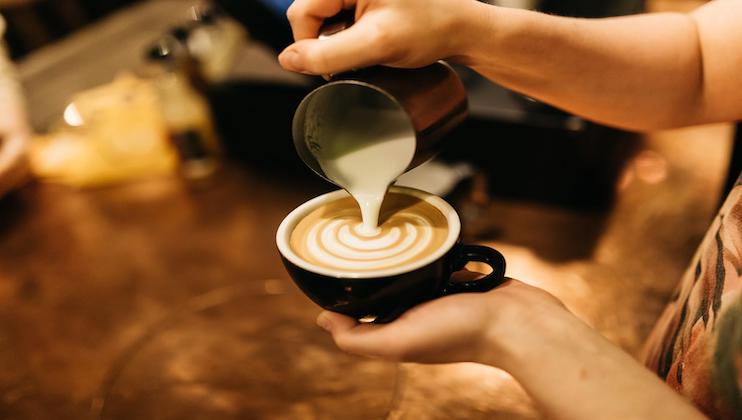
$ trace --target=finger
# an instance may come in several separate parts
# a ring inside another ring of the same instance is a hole
[[[485,274],[477,272],[466,270],[468,269],[463,269],[452,274],[452,280],[456,282],[466,282],[478,280],[485,276]]]
[[[329,332],[347,330],[357,325],[359,323],[353,318],[329,311],[324,311],[319,314],[316,321],[317,325]]]
[[[285,69],[292,71],[315,74],[332,74],[382,63],[386,55],[390,53],[388,46],[379,45],[374,41],[375,37],[371,30],[360,22],[343,31],[322,40],[315,39],[298,41],[290,46],[279,55],[279,61]]]
[[[379,340],[384,340],[388,339],[387,334],[373,334],[386,326],[375,324],[360,324],[353,318],[336,313],[327,311],[323,311],[317,318],[317,325],[331,333],[336,344],[341,350],[355,354],[370,357],[378,357],[382,356],[381,349],[386,348],[388,343]]]
[[[420,341],[420,333],[407,321],[404,316],[388,324],[345,323],[333,325],[331,333],[336,344],[340,349],[346,352],[358,355],[389,360],[402,361],[409,359],[412,355],[410,354],[411,344]]]
[[[336,345],[342,350],[349,353],[368,357],[381,358],[391,360],[398,360],[402,358],[402,353],[398,350],[400,335],[391,333],[396,329],[390,325],[372,324],[360,324],[352,328],[345,330],[334,331],[332,334]]]
[[[291,25],[295,41],[310,38],[316,38],[323,21],[327,18],[336,15],[342,10],[350,8],[355,4],[356,0],[295,0],[287,10],[287,16]]]

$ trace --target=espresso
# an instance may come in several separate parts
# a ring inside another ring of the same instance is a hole
[[[406,267],[438,251],[448,237],[448,225],[446,216],[435,206],[409,194],[390,193],[385,196],[380,213],[378,229],[370,234],[363,228],[363,222],[358,204],[352,197],[346,197],[325,204],[315,209],[297,223],[290,237],[290,247],[302,259],[319,267],[348,272],[366,272]]]

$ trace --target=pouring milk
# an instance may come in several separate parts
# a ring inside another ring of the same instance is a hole
[[[342,100],[326,100],[318,123],[314,128],[309,147],[328,179],[347,190],[360,206],[363,223],[358,228],[358,233],[368,236],[373,236],[378,232],[379,214],[386,193],[390,185],[405,172],[414,156],[416,144],[415,133],[407,116],[395,103],[375,92],[362,89],[352,93],[356,97],[350,102],[347,97]],[[349,102],[356,105],[348,108]]]

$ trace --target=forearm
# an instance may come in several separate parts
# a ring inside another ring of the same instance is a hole
[[[0,16],[0,137],[8,132],[12,132],[23,131],[15,134],[25,134],[29,131],[26,114],[24,98],[21,85],[13,64],[9,58],[3,41],[4,23],[2,16]]]
[[[460,59],[485,76],[509,88],[595,121],[629,129],[642,130],[682,125],[704,120],[702,60],[697,28],[693,18],[682,14],[654,14],[602,19],[580,19],[551,16],[539,13],[477,4],[467,30],[469,40]]]
[[[491,348],[500,350],[489,354],[497,361],[486,357],[482,361],[503,368],[514,376],[549,418],[574,420],[599,418],[608,419],[703,419],[703,415],[674,391],[622,350],[609,342],[567,311],[562,314],[534,317],[535,321],[510,330],[499,329],[490,335]]]

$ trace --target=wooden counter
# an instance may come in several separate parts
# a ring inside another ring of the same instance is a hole
[[[316,418],[515,419],[539,418],[527,397],[509,376],[495,369],[470,364],[441,366],[397,365],[343,355],[313,323],[318,310],[287,278],[275,249],[274,234],[279,221],[298,204],[330,188],[302,169],[284,174],[230,163],[213,187],[200,191],[187,190],[176,180],[162,179],[82,192],[60,186],[33,184],[0,201],[0,418],[25,419]],[[491,236],[482,241],[499,248],[509,261],[509,275],[551,290],[582,318],[627,350],[636,352],[659,313],[716,210],[728,156],[732,128],[722,125],[646,135],[635,158],[629,161],[617,187],[617,203],[606,213],[585,213],[528,203],[496,201],[487,206],[481,219],[489,221]],[[145,2],[29,57],[20,67],[36,127],[41,128],[58,115],[71,92],[110,80],[117,69],[135,66],[142,47],[166,26],[180,20],[179,2]],[[281,73],[265,50],[255,47],[248,54],[250,66],[237,68],[256,77],[302,79]],[[551,255],[585,247],[582,231],[599,229],[599,239],[587,256],[553,259]],[[109,39],[117,48],[100,48]]]

